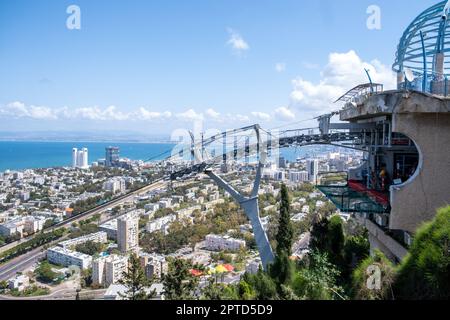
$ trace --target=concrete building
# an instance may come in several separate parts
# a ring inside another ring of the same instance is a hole
[[[20,292],[26,289],[30,284],[30,280],[28,276],[20,274],[19,274],[14,277],[8,280],[8,288],[11,290],[17,290]]]
[[[118,178],[114,178],[104,182],[103,186],[103,190],[111,192],[114,194],[119,193],[124,193],[126,190],[126,183],[124,179]]]
[[[72,148],[72,167],[76,168],[80,168],[84,169],[89,168],[88,157],[88,149],[84,148],[80,150],[76,148]]]
[[[44,229],[44,225],[47,219],[43,217],[35,216],[27,216],[23,219],[24,221],[24,230],[22,230],[28,234],[33,234],[38,232]]]
[[[154,278],[161,278],[162,274],[168,273],[167,272],[168,268],[168,264],[164,256],[153,254],[141,254],[140,257],[141,266],[144,268],[147,278],[151,279]]]
[[[118,224],[117,219],[114,219],[100,225],[99,228],[100,231],[106,232],[107,236],[107,238],[113,240],[117,240],[117,226]]]
[[[175,221],[178,217],[174,214],[170,214],[172,215],[165,216],[152,221],[149,221],[146,226],[146,230],[148,233],[152,233],[156,231],[164,231],[166,227],[168,227],[169,226],[171,222]]]
[[[107,257],[103,257],[95,260],[92,263],[92,279],[94,284],[106,287],[108,287],[112,284],[116,284],[122,279],[124,274],[128,271],[128,259],[126,256],[112,255]]]
[[[51,263],[68,267],[72,266],[76,266],[83,270],[91,267],[92,261],[92,257],[88,255],[60,247],[54,247],[47,250],[47,260]]]
[[[0,234],[5,237],[9,237],[18,233],[22,238],[25,226],[24,218],[20,217],[13,220],[12,220],[0,225]]]
[[[236,251],[247,246],[244,240],[236,239],[229,237],[231,236],[225,236],[215,235],[209,234],[211,235],[207,235],[205,241],[205,245],[207,250],[218,251],[225,250]]]
[[[112,146],[105,148],[105,163],[106,167],[117,167],[119,166],[120,156],[120,151],[119,147],[110,147]]]
[[[446,23],[440,23],[447,2],[443,1],[419,15],[408,27],[401,38],[393,67],[398,77],[398,90],[383,91],[383,85],[370,83],[358,85],[339,99],[345,105],[339,113],[340,120],[345,122],[350,134],[357,136],[355,146],[365,152],[365,162],[359,167],[348,171],[349,180],[347,186],[336,187],[324,186],[319,188],[336,204],[342,214],[354,214],[368,230],[371,250],[378,248],[394,261],[399,261],[406,256],[411,239],[419,226],[435,217],[437,209],[450,204],[450,92],[447,79],[450,75],[447,58],[439,48],[445,44],[436,45],[436,39],[421,36],[434,31],[445,35],[449,32],[450,26]],[[328,119],[320,124],[322,133],[328,133],[328,129],[335,128],[340,124],[331,124]],[[423,54],[413,57],[412,53],[423,38],[425,44]],[[424,60],[434,61],[432,69],[426,70]],[[437,37],[449,45],[448,37]],[[411,71],[415,64],[418,68]]]
[[[300,183],[305,182],[309,180],[309,175],[307,171],[290,171],[289,174],[289,181],[295,183]]]
[[[319,160],[315,159],[311,159],[313,160],[307,160],[307,168],[309,179],[310,182],[314,184],[317,182],[317,177],[319,170]]]
[[[117,223],[117,241],[119,249],[122,253],[126,253],[132,250],[136,250],[138,248],[139,232],[139,215],[134,212],[126,215],[118,218]]]

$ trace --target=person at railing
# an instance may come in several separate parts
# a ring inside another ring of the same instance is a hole
[[[383,192],[387,190],[388,190],[389,184],[389,176],[385,165],[382,165],[381,170],[379,175],[381,184],[381,188],[380,188]]]

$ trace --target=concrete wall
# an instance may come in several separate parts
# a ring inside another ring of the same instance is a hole
[[[395,261],[401,261],[407,254],[407,250],[395,240],[388,235],[381,229],[375,224],[369,220],[365,220],[365,225],[369,233],[370,250],[372,255],[375,249],[378,249],[384,253],[390,260]]]
[[[390,220],[390,229],[399,229],[408,231],[412,234],[425,221],[433,219],[438,208],[450,204],[450,112],[425,113],[413,111],[427,107],[438,109],[431,104],[439,104],[443,101],[436,99],[410,99],[406,102],[401,104],[393,113],[393,131],[405,134],[415,142],[420,154],[419,167],[414,176],[403,185],[392,187],[391,192],[391,202],[392,208]]]

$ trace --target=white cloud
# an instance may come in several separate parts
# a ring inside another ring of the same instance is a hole
[[[0,109],[0,115],[8,117],[19,118],[29,118],[41,120],[52,120],[57,119],[57,115],[56,115],[55,111],[50,108],[42,106],[33,106],[35,105],[27,106],[21,102],[16,101],[8,104],[4,107]]]
[[[255,118],[259,120],[266,121],[270,121],[271,117],[269,114],[261,112],[251,112],[251,115]]]
[[[286,64],[284,63],[278,62],[280,63],[276,63],[275,68],[276,71],[280,73],[285,71],[286,69]]]
[[[135,117],[133,117],[137,120],[152,120],[167,119],[172,117],[172,113],[168,111],[163,112],[159,112],[151,111],[143,107],[140,107],[138,111],[135,113]]]
[[[179,120],[186,121],[200,121],[204,119],[204,117],[202,113],[197,113],[194,109],[190,109],[186,111],[185,112],[176,114],[176,118]]]
[[[292,81],[293,89],[290,96],[291,100],[291,106],[296,109],[301,111],[302,115],[309,116],[315,116],[338,109],[339,107],[333,102],[347,91],[359,84],[368,82],[364,69],[368,69],[372,78],[373,82],[382,83],[386,89],[394,89],[396,85],[395,75],[388,66],[383,65],[380,61],[376,60],[370,62],[365,62],[352,50],[346,53],[331,53],[327,64],[321,72],[321,80],[317,83],[313,83],[302,78],[298,77]]]
[[[283,122],[291,121],[295,120],[296,117],[294,112],[288,108],[286,107],[279,107],[281,108],[277,108],[274,112],[275,118],[279,120],[280,121],[285,121]]]
[[[240,54],[250,49],[250,47],[248,44],[240,34],[236,31],[230,28],[228,28],[228,32],[230,37],[227,43],[233,50],[236,54]]]
[[[221,114],[220,113],[215,111],[214,109],[210,108],[205,111],[205,115],[210,118],[216,120],[220,119]]]

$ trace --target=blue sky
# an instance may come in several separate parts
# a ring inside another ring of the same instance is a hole
[[[0,112],[2,131],[34,130],[129,130],[150,133],[169,133],[175,128],[192,126],[192,119],[204,119],[207,127],[228,128],[259,122],[269,128],[309,118],[334,108],[330,101],[359,81],[364,81],[363,66],[369,66],[375,79],[391,84],[393,76],[390,71],[398,41],[403,31],[415,16],[438,1],[376,0],[281,0],[277,1],[257,0],[151,0],[71,0],[0,0]],[[66,28],[67,7],[74,4],[81,8],[81,30],[70,30]],[[381,8],[381,30],[370,30],[366,27],[367,7],[375,4]]]

